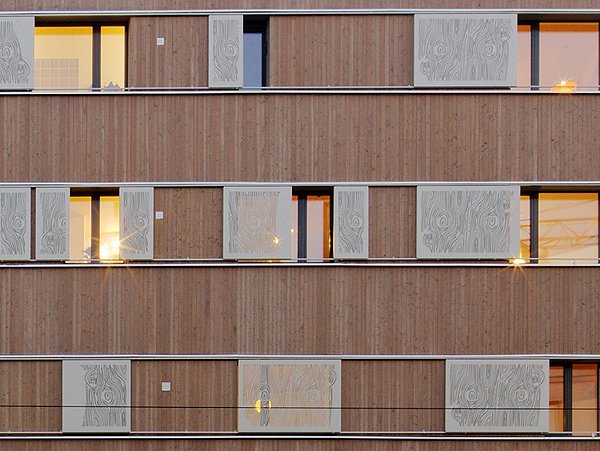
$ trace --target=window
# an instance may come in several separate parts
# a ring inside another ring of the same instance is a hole
[[[116,260],[120,259],[119,216],[119,196],[115,193],[72,193],[70,200],[70,260]]]
[[[268,37],[268,17],[262,16],[245,16],[244,21],[243,44],[244,52],[243,59],[244,63],[243,74],[244,74],[243,87],[259,87],[267,85],[267,79]]]
[[[36,26],[35,31],[35,89],[122,89],[125,85],[125,25],[82,25],[80,26]]]
[[[298,190],[293,192],[292,201],[292,225],[291,229],[292,259],[307,259],[313,261],[331,258],[331,239],[332,233],[331,228],[332,224],[331,217],[331,202],[332,196],[331,191],[306,191]]]
[[[559,363],[550,365],[550,416],[550,432],[567,432],[590,433],[598,431],[598,365],[594,363]]]
[[[541,264],[555,264],[580,261],[584,263],[597,263],[599,253],[598,228],[598,193],[552,193],[528,193],[521,196],[521,258],[526,260],[530,259]]]
[[[533,23],[523,23],[518,26],[518,76],[517,85],[522,86],[538,86],[542,89],[550,89],[557,92],[569,92],[575,89],[598,89],[599,81],[599,28],[597,22],[537,22]]]

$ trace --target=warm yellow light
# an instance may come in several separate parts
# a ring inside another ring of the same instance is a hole
[[[274,236],[272,242],[275,244],[279,244],[279,238],[276,236]]]
[[[522,258],[518,257],[520,258],[515,258],[510,260],[510,263],[516,266],[518,266],[522,265],[526,263],[526,260]]]
[[[295,233],[295,229],[293,228],[291,228],[291,233]]]
[[[263,405],[262,407],[262,405],[261,400],[257,400],[254,405],[254,408],[257,413],[261,413]],[[270,400],[269,400],[266,407],[269,409],[272,407],[272,404]]]
[[[562,92],[567,93],[575,91],[577,84],[575,81],[567,80],[561,80],[560,82],[551,88],[551,91],[556,92]]]

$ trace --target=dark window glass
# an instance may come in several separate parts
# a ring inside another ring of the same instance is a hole
[[[244,17],[244,56],[243,60],[244,68],[244,78],[243,87],[261,87],[267,85],[267,40],[268,18],[257,16],[259,17]]]

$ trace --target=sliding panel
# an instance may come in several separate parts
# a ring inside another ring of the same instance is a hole
[[[292,194],[291,187],[255,188],[231,188],[225,187],[223,199],[223,259],[290,259],[292,250],[291,239],[291,226]]]
[[[130,432],[131,404],[131,362],[127,360],[64,360],[63,365],[62,387],[63,393],[62,432]]]
[[[0,188],[0,260],[11,260],[15,261],[30,260],[31,256],[30,245],[30,225],[31,215],[30,211],[31,197],[31,188]]]
[[[519,223],[520,200],[519,187],[499,186],[466,187],[456,186],[418,186],[417,191],[417,258],[428,258],[479,259],[512,258],[519,255],[520,240]]]
[[[287,361],[265,360],[240,360],[238,370],[238,432],[341,432],[341,360],[304,360]]]
[[[334,187],[334,223],[333,228],[334,254],[334,258],[360,259],[364,259],[368,258],[368,243],[369,239],[368,228],[369,191],[367,187]]]
[[[415,14],[414,51],[414,85],[418,87],[509,87],[516,85],[517,63],[517,14]]]
[[[5,89],[33,89],[34,83],[34,17],[2,17],[0,20],[0,46],[1,50],[0,65],[0,90]]]
[[[119,228],[120,240],[120,258],[130,260],[149,260],[153,258],[154,209],[154,195],[153,188],[120,188],[119,195],[120,203],[119,208],[120,224]]]
[[[36,188],[36,259],[41,260],[65,260],[69,259],[69,239],[70,199],[70,192],[69,188]]]
[[[509,433],[525,433],[548,432],[549,428],[548,410],[549,406],[549,361],[545,360],[446,360],[446,424],[445,431],[450,432]]]
[[[242,87],[244,78],[243,73],[243,15],[209,15],[209,35],[208,39],[209,47],[208,62],[209,74],[209,87],[214,88],[237,88]]]

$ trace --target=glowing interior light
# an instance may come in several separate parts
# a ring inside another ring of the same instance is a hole
[[[554,85],[551,89],[551,91],[556,92],[566,92],[564,93],[572,92],[576,89],[577,83],[574,81],[562,79],[558,84]]]
[[[261,408],[261,401],[259,400],[257,400],[254,405],[254,407],[257,413],[260,413],[262,409]]]
[[[522,258],[518,257],[520,258],[515,258],[510,260],[510,263],[516,266],[522,265],[526,263],[526,260]]]
[[[293,228],[291,228],[291,233],[295,233],[295,229]]]
[[[276,236],[274,236],[272,242],[275,244],[279,244],[279,238]]]

